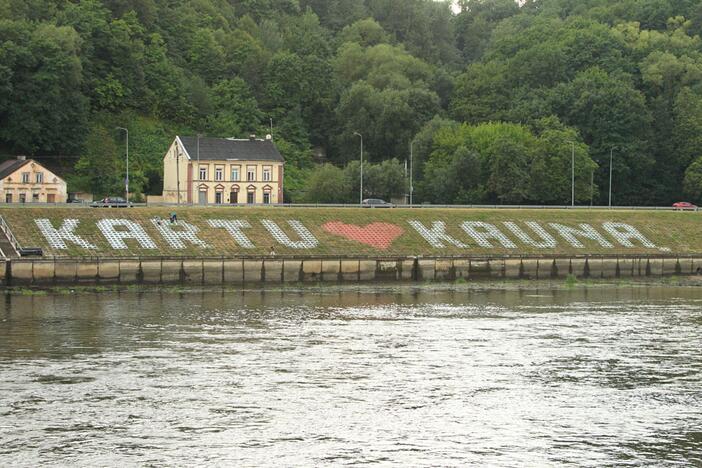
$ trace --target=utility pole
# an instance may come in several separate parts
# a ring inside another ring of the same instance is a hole
[[[592,209],[593,204],[594,188],[594,170],[591,170],[591,180],[590,199],[590,206]]]
[[[196,152],[197,162],[197,179],[199,182],[200,178],[200,139],[202,135],[199,132],[197,135],[197,148]],[[191,198],[193,202],[195,204],[194,195],[196,192],[198,196],[198,204],[199,202],[199,184],[196,186],[197,190],[193,191],[193,195]],[[195,179],[195,177],[192,178]]]
[[[610,209],[612,206],[612,184],[613,162],[613,151],[614,147],[613,147],[611,148],[610,149],[610,157],[609,178],[609,200],[608,205]]]
[[[363,135],[358,132],[354,132],[354,136],[355,135],[360,137],[360,198],[359,203],[362,207],[363,201]]]
[[[126,166],[125,189],[125,199],[128,205],[129,199],[129,133],[127,128],[121,127],[115,127],[119,130],[123,130],[126,134]]]
[[[571,142],[572,149],[571,162],[571,207],[575,207],[575,187],[574,183],[575,175],[575,147],[574,142]]]
[[[410,146],[410,164],[409,187],[409,203],[411,207],[413,204],[413,145],[414,141],[412,140],[411,139]]]
[[[176,161],[177,183],[177,203],[180,207],[181,200],[180,185],[179,162],[180,152],[180,147],[179,149],[176,145]]]

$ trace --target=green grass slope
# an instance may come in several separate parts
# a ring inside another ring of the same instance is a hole
[[[208,246],[204,247],[185,241],[183,248],[174,248],[152,223],[153,218],[166,219],[173,208],[98,209],[69,207],[0,208],[0,216],[4,217],[23,246],[38,246],[44,248],[45,255],[66,256],[221,256],[267,255],[273,246],[277,255],[371,256],[450,256],[611,254],[616,255],[659,254],[702,254],[702,213],[680,212],[585,210],[531,210],[443,209],[277,208],[221,207],[217,208],[183,207],[175,209],[179,219],[197,227],[197,236]],[[96,223],[107,218],[129,220],[138,224],[155,244],[155,248],[145,248],[133,239],[125,239],[126,249],[114,249]],[[35,223],[36,219],[48,219],[57,230],[67,218],[80,221],[73,233],[92,244],[97,249],[85,249],[66,239],[66,249],[53,248]],[[293,242],[302,240],[287,221],[299,221],[312,235],[317,242],[313,248],[296,248],[284,245],[275,239],[261,220],[274,221]],[[580,223],[587,223],[613,246],[606,247],[596,240],[578,237],[583,247],[574,247],[548,223],[559,223],[569,227],[581,229]],[[480,245],[480,240],[469,235],[462,227],[463,222],[484,222],[494,226],[516,246],[509,249],[493,238],[485,239],[491,246]],[[523,241],[505,226],[503,222],[514,222],[534,240],[541,240],[525,223],[536,222],[556,241],[556,247],[538,248]],[[465,245],[458,246],[442,240],[443,248],[432,246],[409,222],[418,221],[429,229],[436,222],[444,222],[446,234]],[[648,246],[636,239],[629,239],[633,246],[625,246],[602,227],[607,222],[625,223],[632,226],[656,246]],[[211,227],[207,221],[215,219],[245,221],[251,226],[241,230],[255,247],[245,249],[224,229]],[[375,246],[339,235],[338,229],[354,232],[365,240],[375,242]],[[181,230],[183,225],[173,227],[164,220],[167,229]],[[380,245],[384,239],[388,245]]]

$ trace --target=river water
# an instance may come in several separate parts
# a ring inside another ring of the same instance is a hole
[[[192,466],[329,465],[346,464],[542,466],[702,465],[702,288],[642,287],[503,290],[458,287],[337,287],[259,291],[125,292],[0,296],[0,466]]]

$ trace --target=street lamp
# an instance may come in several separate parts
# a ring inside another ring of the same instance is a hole
[[[414,141],[412,140],[411,139],[410,146],[410,166],[409,189],[409,203],[411,207],[413,204],[413,145]]]
[[[121,127],[115,127],[119,130],[123,130],[126,134],[126,166],[125,189],[125,199],[128,204],[129,198],[129,133],[127,128]]]
[[[575,187],[574,183],[575,175],[575,146],[574,142],[570,142],[572,147],[571,164],[571,207],[575,207]]]
[[[354,135],[360,137],[360,203],[361,206],[363,203],[363,135],[358,132],[354,132]]]
[[[197,163],[197,180],[200,181],[200,139],[202,135],[203,134],[199,133],[197,135],[197,147],[196,151]],[[199,198],[200,193],[199,190],[199,185],[196,185],[197,190],[193,190],[193,195],[191,199],[194,203],[194,194],[197,193]],[[195,177],[191,177],[194,179],[195,181]],[[198,202],[199,204],[199,199]]]
[[[613,148],[610,148],[610,157],[609,178],[609,200],[608,205],[610,209],[612,206],[612,184],[613,162],[613,149],[615,149],[615,147],[611,147]]]

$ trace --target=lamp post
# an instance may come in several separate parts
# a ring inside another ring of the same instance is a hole
[[[574,183],[575,175],[575,146],[574,142],[570,142],[572,147],[571,162],[571,207],[575,207],[575,187]]]
[[[363,203],[363,135],[358,132],[354,132],[354,135],[360,137],[360,198],[359,202],[361,206]]]
[[[126,167],[125,188],[125,200],[129,203],[129,133],[127,128],[121,127],[115,127],[119,130],[123,130],[126,134]]]
[[[196,151],[197,163],[197,180],[200,181],[200,139],[202,135],[202,134],[198,133],[197,136],[197,147]],[[198,189],[193,191],[193,195],[192,198],[194,203],[194,194],[197,193],[199,199],[199,185],[199,184],[194,188]],[[192,178],[195,180],[195,177]]]
[[[611,148],[610,149],[610,157],[609,178],[609,200],[608,205],[610,209],[612,206],[612,184],[613,162],[613,151],[614,147],[613,147]]]
[[[411,207],[413,204],[413,145],[414,141],[412,140],[411,139],[410,146],[410,164],[409,187],[409,203]]]

